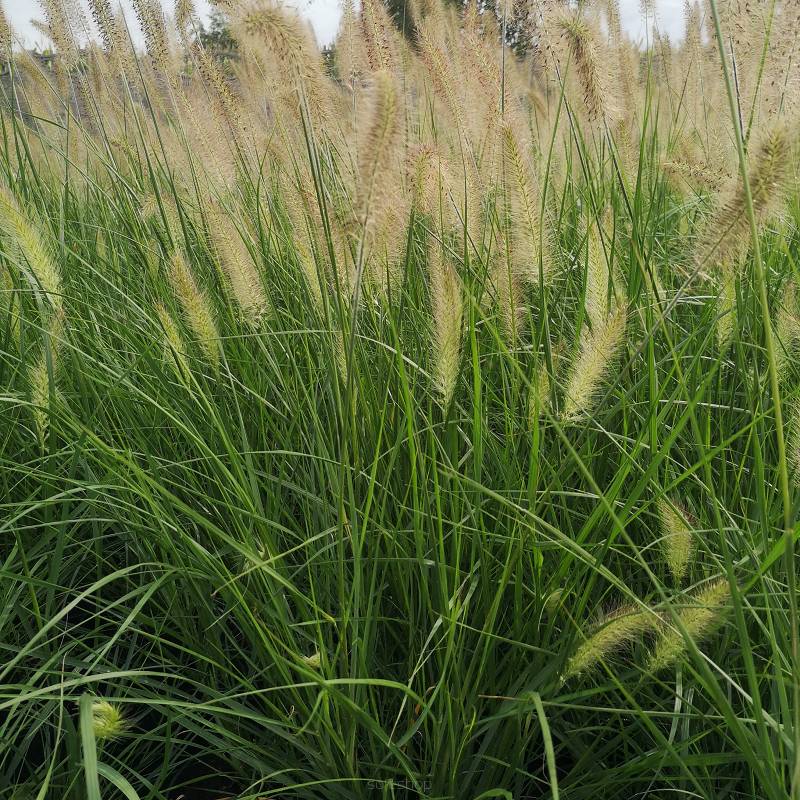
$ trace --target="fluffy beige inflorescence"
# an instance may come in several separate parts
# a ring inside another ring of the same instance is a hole
[[[209,232],[214,252],[222,268],[231,297],[246,321],[253,325],[257,325],[264,315],[268,313],[270,305],[261,278],[248,248],[226,209],[211,205],[208,210]]]
[[[462,283],[451,260],[437,244],[431,247],[429,258],[429,276],[433,323],[434,381],[442,407],[447,408],[452,400],[458,378],[461,355],[461,344],[464,316],[464,303]]]
[[[586,285],[584,305],[586,313],[592,331],[600,331],[606,322],[609,314],[610,266],[606,251],[610,243],[601,236],[599,221],[589,226],[587,234],[587,258]]]
[[[3,54],[10,53],[13,43],[13,33],[4,9],[0,3],[0,50],[2,50]]]
[[[515,274],[532,283],[538,284],[541,275],[545,279],[550,278],[549,261],[542,257],[542,236],[540,226],[540,204],[532,169],[524,157],[514,125],[506,119],[501,125],[502,142],[508,180],[508,192],[510,203],[512,227],[512,258]]]
[[[329,83],[322,68],[321,56],[314,43],[313,35],[298,13],[288,9],[262,2],[238,4],[232,15],[234,30],[246,46],[247,51],[256,59],[264,52],[274,59],[278,68],[284,71],[293,94],[286,104],[297,120],[302,119],[304,107],[315,124],[324,125],[330,122],[330,104]]]
[[[67,120],[37,132],[39,150],[31,157],[68,150],[72,181],[124,180],[140,198],[159,246],[145,248],[153,283],[163,278],[159,253],[175,253],[166,272],[184,313],[173,324],[215,365],[220,356],[211,285],[197,285],[206,261],[194,260],[203,226],[186,209],[209,222],[210,253],[240,324],[254,325],[281,302],[283,272],[266,261],[278,254],[292,273],[293,295],[326,324],[355,300],[393,303],[431,246],[430,279],[438,398],[450,402],[457,379],[465,301],[460,275],[475,293],[479,314],[492,314],[515,357],[559,317],[556,294],[562,278],[572,292],[579,272],[563,269],[574,254],[559,252],[566,219],[561,199],[585,201],[589,214],[585,254],[584,318],[570,369],[552,373],[554,401],[567,423],[586,420],[626,339],[627,308],[614,291],[630,256],[630,228],[621,209],[656,173],[689,203],[700,205],[710,193],[714,207],[687,260],[703,280],[714,277],[719,344],[727,348],[737,333],[737,293],[744,288],[750,232],[724,100],[725,91],[699,11],[689,4],[685,45],[655,33],[646,60],[622,30],[617,0],[566,7],[556,0],[531,0],[508,7],[520,47],[509,49],[503,39],[503,20],[476,1],[452,7],[437,0],[415,0],[408,5],[403,36],[382,1],[346,2],[334,52],[322,54],[307,23],[290,7],[268,0],[222,1],[236,55],[192,35],[193,0],[175,0],[173,21],[155,0],[134,0],[149,57],[138,59],[111,0],[88,0],[103,46],[83,45],[83,23],[74,0],[45,0],[46,32],[55,44],[51,75],[24,52],[14,54],[31,118]],[[725,12],[725,36],[733,43],[754,208],[761,227],[781,209],[792,172],[800,65],[791,26],[799,11],[777,4],[769,51],[760,65],[744,50],[765,22],[760,10],[736,4]],[[55,242],[27,199],[50,191],[45,180],[41,190],[0,188],[2,248],[56,309],[62,290]],[[787,375],[800,323],[786,305],[775,317]],[[613,217],[609,236],[596,214],[607,205]],[[636,146],[652,133],[652,154]],[[0,45],[11,36],[0,16]],[[598,179],[586,193],[584,177],[593,173]]]
[[[602,386],[605,377],[624,340],[627,314],[624,306],[620,306],[609,314],[596,330],[583,329],[581,336],[578,355],[575,361],[564,391],[565,396],[562,417],[566,422],[576,422],[591,412],[596,396]]]
[[[707,223],[704,233],[699,242],[696,257],[699,268],[719,265],[724,274],[738,265],[745,254],[749,243],[750,231],[745,190],[741,177],[737,175],[719,197],[716,210]],[[780,207],[790,173],[792,138],[789,128],[783,121],[773,123],[764,131],[751,153],[748,174],[753,209],[758,220],[763,220]]]
[[[583,93],[583,101],[589,121],[609,120],[614,110],[610,102],[611,97],[601,46],[597,32],[586,20],[577,14],[572,14],[561,19],[561,28],[567,40]]]
[[[35,212],[22,207],[12,192],[4,183],[0,183],[0,230],[12,251],[20,257],[35,281],[35,288],[43,293],[51,307],[57,310],[61,304],[61,275],[53,256],[46,236],[38,222]]]

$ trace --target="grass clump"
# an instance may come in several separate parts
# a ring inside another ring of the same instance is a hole
[[[202,32],[198,8],[180,0],[173,18],[152,1],[138,0],[127,17],[106,0],[90,0],[91,20],[77,3],[48,0],[39,30],[52,46],[46,56],[24,52],[0,13],[0,564],[0,799],[436,798],[689,796],[782,799],[800,797],[800,675],[796,539],[800,463],[797,150],[798,71],[793,4],[688,4],[686,39],[670,42],[655,20],[642,44],[628,39],[616,3],[410,4],[401,16],[377,0],[346,4],[335,47],[322,53],[302,16],[270,0],[219,3],[221,27]]]

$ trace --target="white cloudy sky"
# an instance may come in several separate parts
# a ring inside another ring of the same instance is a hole
[[[339,18],[339,0],[287,0],[297,6],[310,19],[319,40],[323,44],[330,42],[336,32]],[[38,0],[0,0],[5,8],[8,16],[18,35],[29,44],[41,41],[41,35],[36,33],[29,23],[30,18],[41,18],[42,14]],[[670,34],[671,39],[681,37],[683,27],[683,0],[656,0],[659,29]],[[640,12],[640,0],[620,0],[623,23],[629,32],[637,39],[644,36],[644,25]],[[207,0],[196,0],[195,4],[200,12],[206,12],[208,8]],[[169,13],[173,5],[173,0],[161,0]],[[129,0],[122,0],[122,7],[129,11],[130,5]]]

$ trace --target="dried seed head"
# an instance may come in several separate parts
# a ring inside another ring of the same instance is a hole
[[[567,40],[577,71],[578,79],[581,85],[586,112],[590,121],[608,119],[612,117],[609,91],[603,69],[596,32],[577,14],[561,18],[560,27]]]
[[[353,0],[345,0],[342,5],[342,15],[334,53],[340,78],[351,92],[355,92],[359,86],[368,68],[368,59],[366,48],[356,16]]]
[[[60,59],[59,68],[63,67],[64,71],[68,73],[74,68],[78,61],[78,50],[73,33],[67,8],[63,0],[41,0],[47,26],[47,33],[54,43]]]
[[[442,407],[447,409],[452,399],[458,378],[461,356],[461,345],[464,311],[464,302],[461,281],[452,263],[436,244],[430,252],[429,271],[433,324],[434,380]]]
[[[250,5],[234,15],[234,29],[238,37],[258,56],[257,43],[266,46],[284,73],[284,79],[294,89],[295,101],[290,111],[299,119],[302,115],[302,107],[306,104],[312,119],[319,129],[323,131],[330,116],[328,88],[320,55],[308,27],[296,12],[273,5]]]
[[[361,12],[360,17],[362,34],[369,66],[372,71],[382,70],[396,75],[399,62],[393,24],[385,7],[382,0],[363,0],[361,4]]]
[[[172,54],[163,11],[158,0],[132,0],[132,4],[144,36],[147,53],[157,73],[164,77],[172,78]]]
[[[748,218],[746,197],[743,183],[738,175],[721,200],[717,209],[708,222],[697,251],[697,262],[700,267],[716,264],[726,268],[739,262],[746,252],[751,233]],[[787,181],[790,173],[792,138],[788,127],[780,122],[772,125],[761,138],[758,144],[752,152],[748,173],[753,209],[758,220],[762,220],[777,209],[784,200]]]
[[[195,42],[191,49],[198,70],[211,94],[216,113],[223,118],[234,134],[239,133],[242,126],[242,117],[240,110],[243,102],[235,97],[224,74],[212,57],[201,44]]]
[[[182,40],[186,40],[190,29],[193,25],[196,18],[196,12],[192,0],[175,0],[174,15],[175,25]]]
[[[88,0],[91,13],[99,32],[104,49],[109,52],[114,48],[118,37],[117,22],[114,16],[110,0]]]
[[[697,191],[718,191],[720,182],[720,173],[701,164],[694,163],[681,158],[673,158],[661,160],[661,167],[668,182],[677,191],[684,194],[687,187]]]
[[[260,277],[249,251],[226,209],[211,207],[208,211],[210,236],[214,251],[225,275],[231,295],[246,321],[256,326],[269,309],[269,303]]]
[[[7,18],[2,2],[0,2],[0,49],[5,54],[10,54],[13,43],[13,32]]]
[[[394,80],[388,72],[381,70],[374,75],[364,127],[365,134],[360,147],[359,162],[359,200],[360,213],[364,220],[369,210],[369,205],[374,202],[376,194],[385,189],[385,174],[396,151],[400,120],[399,112],[398,93]]]
[[[453,60],[449,58],[441,38],[429,23],[423,23],[418,28],[418,40],[420,48],[420,55],[433,84],[434,90],[446,105],[454,120],[458,133],[463,135],[465,128],[463,114],[463,105],[460,94],[457,89],[459,85],[458,77],[453,68]]]

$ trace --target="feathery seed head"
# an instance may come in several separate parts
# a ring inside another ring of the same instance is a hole
[[[36,283],[36,288],[43,292],[51,306],[57,310],[61,303],[61,277],[43,232],[39,227],[34,210],[23,210],[16,198],[4,183],[0,183],[0,232],[7,238],[12,250],[22,256]]]
[[[577,13],[562,17],[560,24],[561,29],[567,40],[577,71],[583,94],[584,103],[589,121],[595,121],[612,116],[608,89],[602,67],[596,32]]]
[[[65,72],[69,73],[74,68],[78,61],[78,50],[71,26],[67,7],[64,0],[41,0],[47,26],[47,33],[55,45]]]
[[[185,377],[188,373],[188,364],[185,356],[186,348],[177,325],[169,312],[162,302],[157,302],[156,307],[156,312],[162,327],[164,336],[164,359],[171,364],[182,381],[185,381]]]
[[[506,173],[510,178],[507,193],[509,199],[512,225],[511,234],[512,263],[518,275],[532,284],[538,284],[540,276],[540,258],[542,254],[541,232],[539,220],[539,202],[533,173],[523,153],[515,126],[506,118],[500,125]],[[550,278],[549,259],[542,258],[542,269],[545,279]]]
[[[458,76],[454,73],[452,61],[448,56],[444,46],[436,32],[429,23],[423,23],[418,28],[418,36],[421,57],[431,79],[434,90],[446,105],[454,120],[458,132],[463,135],[465,128],[463,114],[463,104],[456,87],[459,86]]]
[[[398,94],[393,77],[383,69],[375,73],[371,92],[364,139],[360,148],[359,169],[359,186],[361,213],[366,214],[370,203],[374,200],[375,193],[387,188],[382,185],[385,179],[385,173],[395,152],[395,146],[399,131],[399,117]]]
[[[452,400],[458,377],[461,355],[461,345],[464,311],[464,302],[461,281],[451,261],[442,251],[441,247],[434,245],[430,254],[429,270],[433,325],[434,381],[443,408],[447,408]]]
[[[741,177],[737,175],[720,201],[716,211],[709,220],[698,246],[697,261],[699,266],[718,264],[726,269],[742,260],[747,248],[751,234],[747,211],[746,195]],[[785,197],[785,189],[790,172],[792,137],[788,127],[781,121],[769,127],[752,151],[748,173],[753,209],[757,219],[761,221],[780,207]]]
[[[291,110],[299,120],[304,99],[314,122],[322,129],[329,116],[327,87],[320,56],[308,27],[297,13],[275,5],[261,4],[250,4],[234,15],[234,29],[257,58],[259,45],[265,45],[280,66],[292,86],[295,95]]]
[[[711,582],[691,595],[692,604],[678,612],[678,616],[689,637],[697,644],[710,635],[722,623],[730,596],[730,586],[727,580],[722,579]],[[655,644],[648,663],[649,668],[654,672],[660,671],[674,664],[685,652],[687,648],[686,641],[677,627],[669,625],[663,628],[661,635]]]
[[[210,303],[204,292],[199,288],[184,255],[179,250],[175,250],[170,260],[169,275],[173,289],[181,305],[187,323],[209,363],[216,368],[219,361],[219,335]]]
[[[396,74],[399,61],[397,54],[397,47],[395,41],[394,28],[386,8],[381,0],[362,0],[360,17],[363,40],[366,46],[366,53],[369,66],[372,71],[386,70],[391,74]]]
[[[511,349],[516,348],[522,330],[524,309],[525,290],[521,276],[506,254],[504,248],[499,247],[494,267],[490,273],[489,278],[494,294],[499,319],[508,344]]]
[[[701,164],[691,162],[681,158],[674,158],[661,160],[661,167],[667,180],[676,191],[684,194],[687,186],[696,190],[715,191],[719,190],[720,177],[719,173]]]
[[[626,323],[626,311],[623,305],[610,313],[605,322],[595,332],[584,328],[581,337],[580,350],[566,387],[562,419],[567,422],[576,422],[591,410],[593,400],[616,354],[624,340]]]
[[[0,51],[10,54],[13,43],[13,32],[7,18],[2,2],[0,2]]]
[[[657,619],[656,615],[637,606],[624,606],[606,617],[592,634],[581,643],[569,661],[563,676],[564,681],[585,673],[602,662],[639,637],[653,630]]]
[[[110,0],[88,0],[91,13],[99,32],[104,49],[109,53],[114,47],[118,38],[117,23],[112,8]]]
[[[342,4],[342,13],[339,31],[336,39],[335,54],[339,75],[351,92],[355,92],[363,79],[365,73],[368,68],[366,47],[356,15],[353,0],[345,0]]]
[[[178,31],[182,39],[186,37],[196,17],[196,12],[192,0],[175,0],[174,14],[175,24]]]
[[[235,97],[224,74],[209,53],[199,42],[195,42],[190,48],[199,72],[211,94],[214,109],[221,118],[225,120],[231,131],[235,134],[240,133],[242,126],[242,116],[240,112],[242,102]]]
[[[609,309],[609,293],[610,271],[609,263],[605,248],[609,246],[608,241],[600,237],[600,222],[596,221],[588,227],[587,238],[587,262],[585,299],[584,303],[587,317],[593,330],[600,330],[608,317]]]
[[[156,0],[132,0],[132,4],[144,36],[147,53],[156,71],[163,76],[171,76],[171,64],[172,54],[165,19],[160,3]]]
[[[245,319],[255,326],[269,309],[269,303],[259,274],[248,249],[230,216],[224,209],[212,207],[209,211],[209,229],[214,250],[224,272],[231,295]]]
[[[695,551],[695,538],[688,520],[688,513],[676,503],[661,497],[657,502],[657,507],[661,531],[661,548],[668,567],[677,585],[681,585]]]

